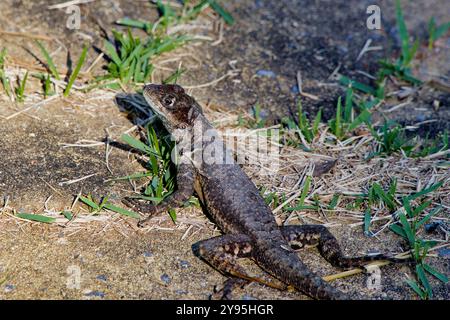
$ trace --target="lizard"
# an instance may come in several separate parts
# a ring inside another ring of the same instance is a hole
[[[147,217],[139,222],[140,226],[146,225],[149,219],[171,208],[180,207],[196,192],[203,206],[222,231],[223,235],[200,241],[192,246],[194,254],[227,277],[222,290],[222,299],[230,299],[232,291],[238,287],[242,287],[254,280],[237,261],[242,258],[252,259],[257,265],[273,277],[315,299],[349,299],[349,295],[336,289],[308,268],[300,259],[295,250],[307,246],[316,246],[321,254],[331,265],[344,269],[360,266],[376,260],[387,260],[393,262],[405,262],[389,255],[379,254],[356,257],[348,257],[344,255],[337,240],[327,228],[321,225],[297,225],[279,226],[271,210],[260,194],[258,189],[235,161],[212,125],[205,116],[200,105],[178,85],[166,84],[149,84],[144,86],[143,95],[149,105],[178,144],[183,141],[188,144],[180,153],[177,170],[177,190],[157,205],[128,197],[123,199],[123,203]],[[213,149],[220,155],[210,162],[206,157],[194,157]]]

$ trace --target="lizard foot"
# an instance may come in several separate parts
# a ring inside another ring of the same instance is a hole
[[[228,278],[224,283],[222,287],[223,288],[217,289],[219,288],[215,287],[214,291],[211,295],[211,299],[214,300],[230,300],[234,299],[232,297],[234,290],[239,288],[242,289],[247,285],[251,283],[251,281],[244,279],[231,277],[233,278]]]
[[[139,227],[144,227],[149,221],[149,220],[163,211],[161,207],[148,203],[143,203],[138,200],[134,198],[131,198],[127,197],[123,199],[122,198],[122,203],[131,208],[135,211],[139,213],[143,216],[145,216],[145,218],[139,221],[138,224]]]
[[[369,255],[357,257],[346,257],[343,253],[336,238],[331,234],[327,228],[321,225],[291,225],[291,226],[280,227],[284,237],[294,249],[299,249],[308,246],[317,246],[320,253],[329,263],[336,267],[347,269],[355,267],[359,267],[374,261],[384,260],[396,263],[409,263],[413,262],[413,259],[401,259],[393,257],[389,255],[381,254]]]

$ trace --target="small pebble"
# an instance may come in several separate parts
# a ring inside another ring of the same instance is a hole
[[[188,294],[188,291],[182,290],[175,290],[175,293],[178,295],[184,295]]]
[[[433,106],[436,112],[439,108],[440,106],[440,101],[438,100],[434,100],[433,102]]]
[[[92,297],[98,297],[103,298],[105,297],[105,293],[100,291],[94,290],[95,291],[91,291],[85,294],[85,296]]]
[[[190,267],[191,266],[189,262],[184,260],[181,260],[180,263],[181,268],[186,269]]]
[[[435,232],[438,227],[439,227],[440,223],[438,222],[431,222],[433,223],[425,224],[425,230],[428,234],[429,233]]]
[[[15,288],[15,286],[10,284],[9,284],[5,285],[5,287],[4,292],[7,293],[8,293],[14,290]]]
[[[106,275],[101,274],[103,275],[99,275],[95,278],[97,279],[101,281],[102,281],[106,282],[107,280],[107,279]]]
[[[276,75],[273,71],[269,70],[259,70],[255,73],[259,76],[272,78],[276,77]]]
[[[149,257],[153,257],[153,253],[149,251],[147,251],[143,253],[144,257],[149,258]]]
[[[438,255],[441,257],[450,257],[450,249],[448,248],[442,248],[438,250]]]
[[[259,117],[262,119],[266,119],[270,116],[270,112],[268,110],[264,109],[262,109],[261,111],[260,109]]]
[[[416,121],[421,122],[426,120],[426,119],[425,115],[421,114],[418,114],[416,117]]]
[[[255,3],[256,7],[259,8],[263,7],[264,5],[264,1],[260,0],[256,0]]]
[[[257,298],[247,295],[243,295],[242,298],[242,300],[247,300],[245,301],[252,300],[258,300]]]
[[[162,274],[160,278],[163,283],[167,285],[170,284],[171,280],[170,276],[166,275],[168,274]]]
[[[349,50],[348,47],[340,45],[337,47],[339,52],[342,54],[347,54]]]

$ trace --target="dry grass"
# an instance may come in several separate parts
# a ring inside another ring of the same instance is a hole
[[[364,159],[372,150],[374,141],[370,135],[354,136],[333,146],[328,142],[334,138],[323,124],[319,134],[310,146],[315,151],[306,152],[294,147],[279,144],[279,170],[267,175],[267,164],[273,160],[260,156],[252,158],[252,164],[243,166],[244,171],[248,174],[257,186],[264,186],[267,192],[273,192],[278,195],[284,195],[287,200],[277,208],[273,208],[277,219],[281,223],[321,223],[330,227],[342,225],[347,225],[352,228],[358,227],[362,228],[364,212],[347,208],[347,205],[357,198],[358,194],[366,193],[374,181],[384,185],[388,184],[393,178],[397,179],[398,186],[396,195],[400,197],[419,191],[439,181],[444,181],[443,186],[437,190],[429,197],[433,202],[433,206],[442,205],[444,214],[432,218],[432,221],[441,221],[448,224],[448,217],[445,213],[450,209],[450,173],[447,167],[441,164],[446,154],[428,159],[408,158],[399,153],[388,157],[375,157],[368,161]],[[314,177],[304,205],[314,205],[314,195],[324,206],[318,211],[289,212],[283,209],[295,205],[303,189],[305,178],[312,175],[315,165],[327,159],[339,159],[331,172],[319,177]],[[200,211],[189,208],[183,210],[175,227],[168,216],[154,218],[154,226],[148,227],[147,231],[164,226],[165,229],[188,229],[191,225],[197,228],[208,225]],[[132,224],[127,218],[121,218],[120,215],[103,212],[99,215],[91,215],[83,207],[73,206],[71,208],[79,211],[74,219],[65,227],[76,228],[77,224],[84,225],[88,222],[104,223],[103,230],[108,230],[108,224],[127,221]],[[205,112],[207,116],[216,126],[220,132],[229,133],[228,129],[236,129],[238,115],[206,105]],[[373,232],[378,236],[391,224],[396,222],[395,218],[381,202],[379,207],[372,207],[374,213],[372,221],[375,225]],[[94,147],[105,146],[103,141],[81,141],[78,143],[61,147]],[[8,220],[15,219],[11,214],[14,210],[6,203],[2,210],[2,218]],[[328,210],[326,206],[336,194],[342,194],[341,199],[333,210]],[[133,105],[144,108],[143,101],[132,96],[128,96]],[[110,98],[111,94],[106,91],[95,91],[92,96]],[[256,131],[252,129],[239,128],[239,133],[251,135]],[[44,209],[45,214],[55,216],[61,211]],[[60,216],[56,221],[58,225],[65,226],[66,219]],[[127,133],[138,128],[131,126]],[[30,223],[18,219],[16,223]],[[88,95],[85,101],[90,101]],[[78,179],[69,182],[76,183]],[[278,129],[278,125],[271,128]],[[268,144],[274,143],[271,139]]]

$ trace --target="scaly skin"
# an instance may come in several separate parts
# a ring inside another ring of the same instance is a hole
[[[172,207],[179,206],[193,194],[194,190],[212,218],[223,231],[225,235],[195,243],[193,249],[195,253],[223,274],[234,277],[224,287],[223,298],[230,298],[232,289],[238,286],[242,286],[253,280],[259,281],[248,276],[243,268],[237,264],[236,258],[250,258],[271,275],[313,298],[320,299],[348,299],[347,295],[337,290],[307,268],[300,260],[297,254],[291,247],[298,248],[307,245],[317,245],[320,253],[333,265],[343,268],[358,266],[374,260],[389,260],[397,263],[396,259],[382,255],[348,258],[343,255],[335,238],[327,229],[319,225],[293,226],[282,227],[278,226],[270,209],[266,204],[255,185],[233,160],[228,149],[220,159],[226,159],[228,163],[207,161],[203,158],[198,161],[193,154],[202,154],[205,150],[220,149],[224,147],[221,139],[200,139],[207,133],[217,133],[202,113],[200,106],[177,85],[150,85],[144,86],[144,96],[151,107],[159,116],[167,129],[179,143],[185,136],[194,135],[194,140],[188,139],[187,148],[181,156],[177,179],[178,190],[168,199],[156,206],[129,199],[124,202],[134,209],[151,217]],[[146,219],[139,224],[145,225]]]

